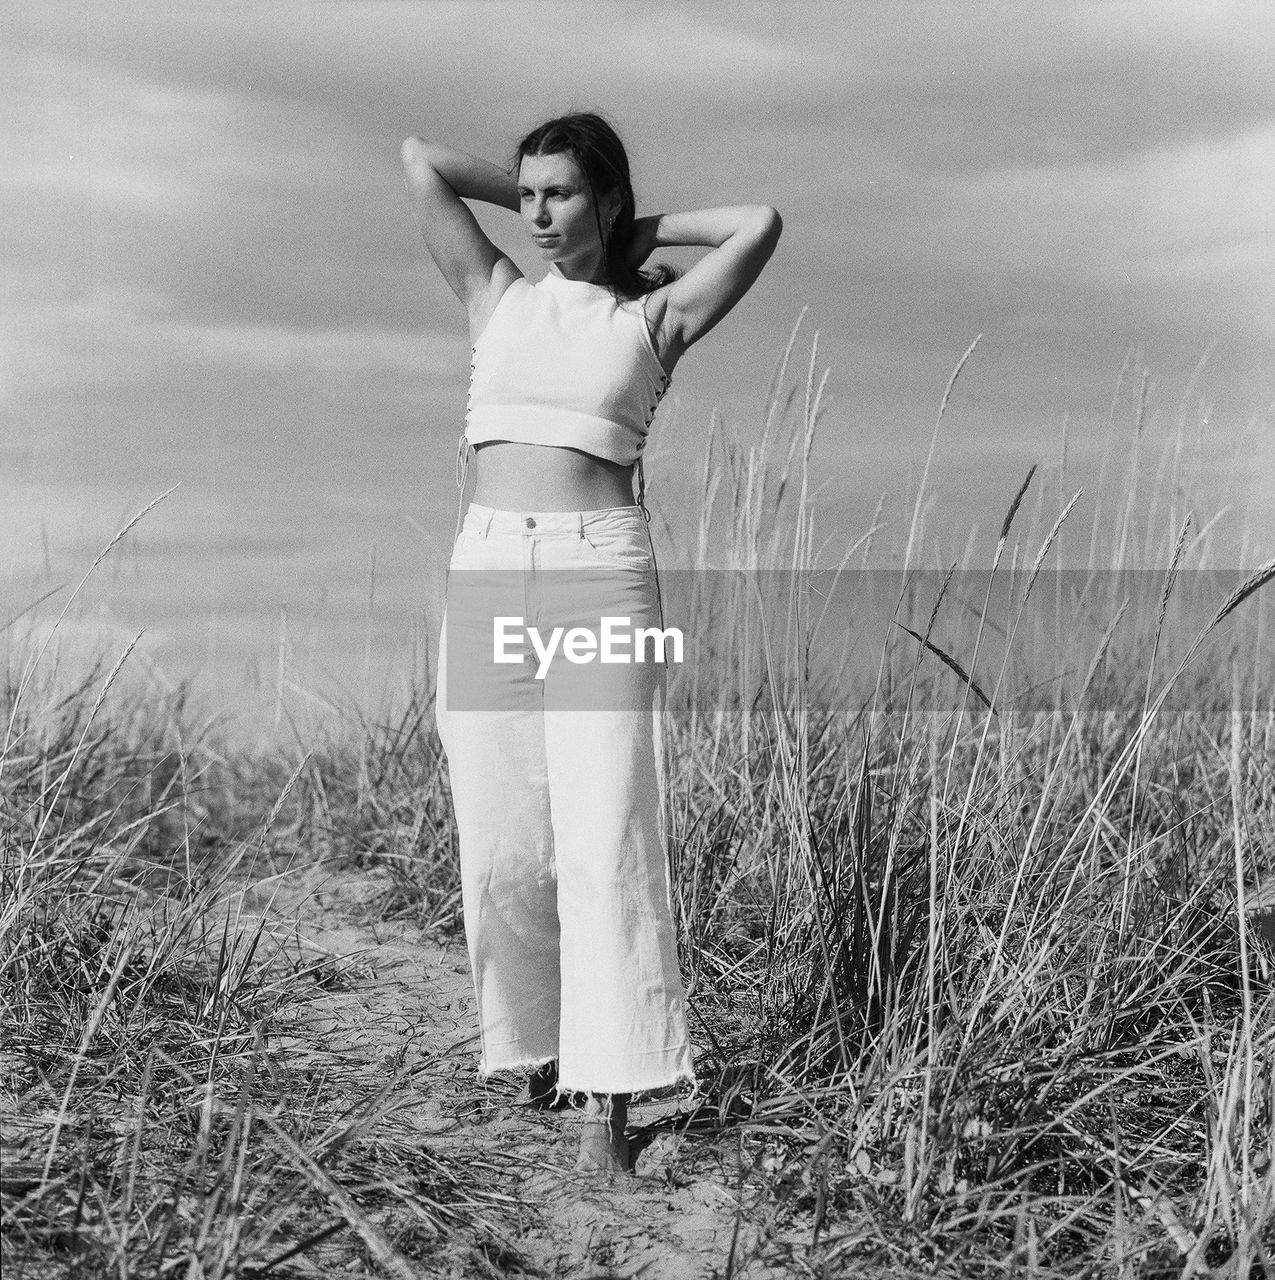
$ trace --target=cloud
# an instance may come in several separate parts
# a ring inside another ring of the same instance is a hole
[[[997,4],[974,17],[966,4],[881,0],[847,6],[840,0],[716,6],[575,3],[431,3],[359,3],[259,6],[245,22],[243,11],[212,7],[43,5],[13,44],[92,71],[150,80],[184,93],[209,94],[267,107],[309,130],[440,129],[503,144],[536,114],[575,102],[621,107],[636,137],[676,116],[689,143],[703,138],[705,125],[725,124],[723,143],[742,153],[752,122],[810,120],[816,131],[844,133],[909,163],[943,168],[1129,155],[1166,143],[1222,133],[1275,112],[1275,81],[1264,53],[1275,39],[1275,8],[1258,0],[1203,4],[1198,0],[1101,0],[1051,7],[1026,0]],[[694,101],[694,128],[686,129],[688,89]],[[818,150],[802,157],[817,166]]]
[[[43,563],[42,534],[87,553],[173,478],[185,483],[137,541],[174,617],[221,574],[215,618],[360,577],[368,543],[404,533],[403,512],[445,541],[457,512],[451,465],[469,361],[463,310],[432,266],[410,215],[396,162],[400,137],[417,131],[500,162],[522,130],[559,108],[597,105],[614,117],[629,146],[643,211],[766,201],[782,209],[786,230],[775,259],[729,320],[688,356],[658,428],[671,462],[696,474],[713,405],[749,431],[758,424],[768,376],[803,303],[813,304],[793,359],[802,368],[812,330],[821,330],[818,364],[831,363],[830,407],[817,444],[838,493],[917,472],[950,367],[976,331],[986,333],[950,407],[943,443],[958,527],[990,493],[1012,492],[1028,459],[1053,457],[1061,413],[1071,413],[1073,458],[1106,442],[1107,407],[1125,351],[1139,342],[1152,375],[1153,430],[1205,347],[1217,343],[1197,396],[1213,400],[1218,433],[1271,401],[1269,191],[1275,187],[1274,5],[1183,0],[959,4],[936,0],[791,0],[780,3],[303,3],[245,6],[44,0],[0,21],[9,150],[0,173],[4,309],[0,356],[0,477],[21,491],[21,563]],[[513,213],[478,206],[481,225],[533,275],[540,269]],[[873,505],[856,490],[829,519],[866,522]],[[1270,431],[1250,451],[1256,464],[1269,457]],[[688,266],[700,249],[661,254]]]
[[[157,381],[176,381],[192,370],[217,369],[230,377],[255,372],[339,381],[378,375],[446,385],[462,384],[468,374],[468,345],[458,331],[429,329],[399,330],[360,326],[304,328],[278,325],[203,323],[172,316],[170,300],[153,294],[98,289],[84,300],[71,304],[8,310],[0,320],[0,404],[27,403],[43,392],[111,388]]]
[[[31,200],[93,202],[97,207],[130,210],[191,205],[211,181],[225,175],[216,167],[223,150],[217,144],[234,130],[239,109],[234,97],[223,89],[192,89],[120,72],[100,63],[91,47],[72,51],[37,47],[5,50],[17,72],[7,90],[18,121],[0,177],[0,195],[14,212],[29,213]]]
[[[1187,312],[1202,329],[1225,321],[1260,342],[1275,339],[1275,281],[1269,236],[1269,193],[1275,189],[1275,127],[1275,123],[1229,137],[1156,150],[1128,162],[1005,168],[941,182],[942,205],[922,254],[931,265],[944,258],[970,264],[995,262],[999,270],[1079,288],[1103,286],[1116,292],[1172,288]],[[1225,293],[1224,316],[1215,305],[1220,293]]]

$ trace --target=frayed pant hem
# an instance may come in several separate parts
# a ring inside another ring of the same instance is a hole
[[[497,1074],[522,1071],[534,1071],[556,1060],[557,1054],[544,1055],[521,1058],[509,1063],[504,1063],[492,1066],[480,1064],[478,1068],[478,1078],[484,1082]]]
[[[646,1078],[632,1077],[621,1082],[602,1085],[595,1083],[590,1086],[564,1081],[560,1075],[557,1088],[560,1095],[583,1094],[590,1096],[606,1096],[612,1094],[622,1094],[628,1096],[671,1088],[683,1084],[690,1084],[698,1094],[698,1080],[693,1070],[683,1068],[661,1078]]]

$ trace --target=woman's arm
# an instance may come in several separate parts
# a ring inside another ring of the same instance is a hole
[[[513,263],[486,236],[463,199],[480,199],[515,211],[520,207],[515,180],[497,165],[446,146],[411,136],[402,144],[401,153],[405,183],[427,247],[450,287],[472,312],[480,308],[497,275],[520,275]],[[501,280],[501,290],[509,281]]]
[[[782,220],[776,210],[768,206],[733,206],[636,218],[634,236],[637,253],[644,249],[643,260],[655,247],[681,245],[707,245],[712,249],[667,288],[667,305],[663,328],[680,350],[687,348],[715,326],[747,292],[771,256],[782,232]]]

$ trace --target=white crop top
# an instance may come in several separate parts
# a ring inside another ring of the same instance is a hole
[[[640,299],[618,304],[606,286],[570,280],[551,272],[534,285],[521,276],[508,285],[473,348],[465,433],[470,444],[505,441],[575,448],[623,465],[639,461],[655,410],[670,382],[652,345]]]

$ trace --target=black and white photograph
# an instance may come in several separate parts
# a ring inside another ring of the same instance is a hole
[[[5,1280],[785,1280],[789,1279],[1257,1280],[1275,1271],[1275,7],[1257,0],[207,0],[17,0],[0,14],[0,1256]]]

